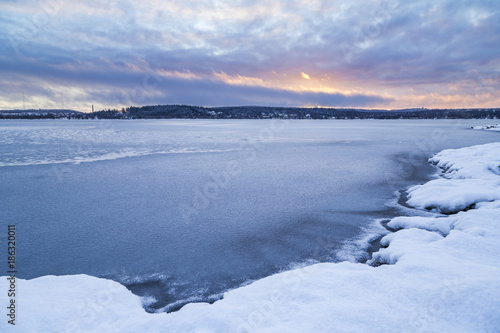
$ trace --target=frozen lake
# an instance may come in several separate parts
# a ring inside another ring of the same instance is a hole
[[[490,124],[489,120],[346,120],[324,121],[214,120],[88,121],[49,120],[14,120],[0,122],[0,219],[4,225],[17,224],[19,278],[82,273],[114,279],[124,284],[136,294],[150,297],[145,300],[147,309],[172,310],[185,302],[215,298],[223,291],[297,265],[320,261],[335,261],[363,256],[363,248],[344,247],[346,242],[357,238],[373,224],[374,219],[395,217],[398,212],[386,205],[397,190],[425,181],[433,170],[426,162],[431,155],[442,150],[498,141],[500,133],[469,130],[471,126]]]

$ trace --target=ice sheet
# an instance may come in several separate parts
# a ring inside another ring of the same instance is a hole
[[[0,324],[3,332],[64,332],[75,329],[83,332],[374,332],[496,332],[500,326],[500,258],[500,198],[493,195],[500,192],[499,175],[496,171],[500,163],[500,143],[453,150],[446,150],[430,159],[445,169],[441,179],[410,190],[412,203],[423,208],[431,201],[438,209],[454,207],[435,194],[430,201],[423,195],[416,195],[425,191],[428,196],[437,191],[453,190],[453,196],[465,202],[477,203],[471,209],[447,216],[437,214],[433,217],[399,217],[392,220],[389,225],[399,230],[384,237],[381,242],[386,247],[375,253],[372,261],[391,264],[375,267],[347,262],[337,263],[321,263],[273,275],[248,285],[225,293],[223,299],[212,304],[200,303],[189,304],[176,313],[147,314],[142,308],[141,299],[116,282],[84,275],[62,276],[47,276],[30,280],[18,280],[19,296],[19,315],[16,327],[6,324],[5,318]],[[7,279],[1,278],[0,290],[7,290]],[[470,194],[472,183],[463,180],[474,180],[477,188]],[[449,182],[444,188],[442,182]]]

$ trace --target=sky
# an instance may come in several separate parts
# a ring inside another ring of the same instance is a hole
[[[432,108],[473,108],[500,107],[500,2],[493,0],[396,1],[358,0],[259,1],[237,0],[229,1],[89,0],[76,2],[67,0],[2,0],[0,4],[0,109],[23,108],[67,108],[82,111],[124,107],[133,105],[184,104],[207,106],[261,105],[272,106],[380,108],[392,109],[421,107]]]

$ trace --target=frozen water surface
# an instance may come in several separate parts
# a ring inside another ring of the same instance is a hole
[[[214,299],[223,291],[297,265],[314,262],[338,261],[344,258],[362,258],[364,248],[345,247],[345,242],[356,239],[372,225],[375,218],[392,218],[398,213],[386,205],[396,191],[424,181],[433,170],[426,162],[431,155],[446,148],[457,148],[499,140],[499,132],[475,131],[469,127],[485,125],[488,121],[404,120],[392,121],[348,120],[326,121],[201,120],[101,121],[59,121],[1,121],[0,128],[1,221],[17,225],[20,278],[82,273],[109,278],[124,284],[135,293],[144,297],[146,307],[150,312],[174,310],[186,302]]]

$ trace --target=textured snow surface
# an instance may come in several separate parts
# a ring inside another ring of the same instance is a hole
[[[454,213],[466,209],[479,202],[486,202],[500,199],[500,143],[493,143],[484,145],[452,150],[445,150],[434,156],[429,161],[442,168],[444,173],[442,178],[433,180],[423,185],[413,187],[408,192],[408,204],[418,208],[435,209],[439,212],[446,213]]]
[[[500,124],[494,124],[494,125],[476,126],[472,127],[473,129],[480,130],[485,130],[500,131]]]
[[[212,304],[200,303],[189,304],[176,313],[147,314],[142,308],[141,299],[116,282],[83,275],[42,277],[31,280],[18,280],[18,315],[15,328],[7,324],[5,317],[0,324],[0,331],[5,332],[498,332],[500,323],[500,143],[443,151],[430,159],[444,170],[440,178],[409,190],[409,204],[419,208],[433,207],[437,212],[432,216],[398,217],[389,222],[389,227],[398,230],[384,236],[381,241],[383,247],[373,255],[372,263],[389,263],[377,267],[346,262],[318,264],[277,274],[225,293],[223,299]],[[7,280],[1,278],[0,290],[7,290]],[[444,211],[455,214],[445,215],[438,213]],[[466,206],[472,209],[462,211]]]

